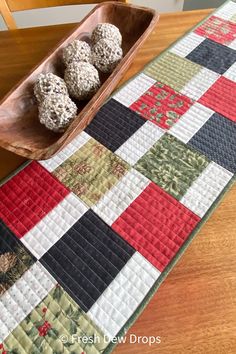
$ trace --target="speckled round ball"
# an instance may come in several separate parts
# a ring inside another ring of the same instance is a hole
[[[121,46],[122,42],[122,36],[118,28],[115,26],[109,23],[101,23],[96,26],[92,33],[91,40],[94,46],[94,44],[95,44],[102,39],[109,39],[115,42],[120,46]]]
[[[118,44],[111,40],[106,39],[102,39],[93,47],[92,54],[93,63],[101,72],[108,73],[112,72],[119,63],[123,56],[123,52],[121,47]]]
[[[59,94],[55,95],[47,96],[43,102],[39,106],[39,117],[40,123],[45,125],[49,130],[56,132],[64,132],[67,127],[76,116],[77,112],[77,106],[67,95]]]
[[[69,44],[64,48],[63,53],[63,61],[66,66],[69,65],[72,61],[78,62],[82,61],[83,62],[91,62],[91,49],[89,45],[89,44],[84,41],[76,40],[75,40]]]
[[[47,73],[45,74],[40,74],[34,86],[34,93],[38,101],[38,102],[42,102],[48,95],[57,94],[62,94],[67,95],[68,91],[65,83],[63,79],[52,73]]]
[[[91,98],[96,92],[100,86],[100,82],[99,75],[97,70],[94,66],[89,63],[81,62],[77,63],[73,62],[66,68],[64,78],[69,92],[71,96],[79,100],[86,100]]]

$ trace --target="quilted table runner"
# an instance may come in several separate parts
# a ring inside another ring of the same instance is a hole
[[[62,353],[81,354],[111,353],[117,337],[123,335],[150,299],[166,275],[219,201],[235,180],[236,164],[236,2],[229,1],[213,14],[146,67],[112,96],[100,110],[90,125],[65,148],[50,160],[37,162],[30,162],[0,186],[0,354],[58,354]]]

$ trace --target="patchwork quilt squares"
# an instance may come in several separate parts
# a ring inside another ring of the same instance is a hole
[[[123,105],[127,107],[128,107],[147,91],[153,84],[157,81],[148,76],[143,73],[140,73],[140,74],[133,78],[122,87],[113,95],[113,99],[114,99],[119,102]]]
[[[30,267],[34,264],[35,260],[28,250],[24,247],[15,235],[6,227],[2,221],[0,221],[0,283],[0,296],[4,294]]]
[[[1,296],[0,307],[1,316],[0,317],[0,342],[1,344],[4,340],[20,323],[42,300],[55,285],[56,283],[52,277],[40,263],[37,262],[31,266],[14,284],[12,287]]]
[[[57,180],[41,166],[36,162],[32,162],[0,188],[0,217],[4,222],[14,233],[17,237],[21,238],[41,220],[69,194],[69,190]]]
[[[170,134],[165,134],[157,143],[153,145],[151,149],[135,164],[135,168],[141,173],[164,189],[167,192],[179,200],[184,195],[193,182],[201,173],[205,169],[209,162],[205,156],[190,148]]]
[[[99,298],[89,311],[88,314],[93,320],[103,331],[110,339],[114,338],[126,323],[127,321],[143,300],[153,285],[160,275],[160,272],[149,263],[142,255],[136,252],[128,261],[116,277]]]
[[[169,133],[173,135],[180,140],[185,143],[187,143],[198,131],[207,121],[214,113],[214,111],[204,106],[197,102],[179,119],[179,120],[169,131]]]
[[[48,295],[42,300],[14,330],[5,340],[2,344],[3,350],[7,353],[19,353],[23,354],[36,353],[71,353],[81,354],[86,352],[88,354],[97,354],[102,353],[107,346],[109,342],[105,340],[104,335],[91,320],[60,286],[56,285],[52,289]],[[63,342],[62,338],[69,339]],[[88,344],[85,340],[89,340]]]
[[[202,67],[194,62],[181,57],[171,52],[164,52],[159,58],[155,60],[149,65],[144,69],[144,73],[158,81],[163,83],[167,85],[176,91],[180,92],[181,90],[195,75],[199,73]]]
[[[124,241],[91,210],[84,214],[78,222],[54,245],[49,250],[41,259],[42,263],[84,311],[88,311],[130,258],[134,252],[133,248]]]
[[[197,34],[193,32],[190,32],[171,47],[169,51],[175,54],[180,57],[185,57],[193,51],[198,45],[204,41],[204,37],[200,36]]]
[[[105,103],[85,130],[57,154],[47,161],[31,162],[0,187],[0,354],[100,354],[110,352],[112,345],[111,340],[127,330],[135,314],[145,305],[156,287],[162,280],[162,272],[168,271],[235,178],[236,164],[236,0],[228,2],[213,15],[152,62],[140,73],[123,86]],[[72,340],[74,334],[78,340]]]
[[[210,207],[215,201],[225,187],[234,175],[222,167],[213,162],[211,162],[197,179],[193,183],[184,196],[181,200],[181,203],[191,210],[200,217],[203,217]]]
[[[228,118],[235,122],[236,122],[236,103],[235,99],[236,95],[236,83],[222,76],[218,79],[200,99],[199,102],[204,105],[210,108]]]
[[[178,201],[155,184],[151,182],[144,190],[130,205],[112,225],[112,228],[120,235],[160,271],[163,271],[176,254],[197,224],[201,219],[193,213]]]
[[[197,100],[203,95],[204,95],[207,90],[212,87],[213,84],[219,79],[220,75],[206,68],[202,68],[197,75],[196,75],[185,85],[181,91],[182,94],[187,96],[196,101]]]
[[[148,121],[124,143],[115,153],[128,163],[133,166],[152,146],[156,142],[161,138],[165,131],[160,128],[152,123]]]
[[[236,39],[236,24],[232,22],[222,19],[216,16],[212,16],[209,18],[194,31],[195,33],[199,35],[210,39],[216,42],[227,46],[228,45],[235,39]]]
[[[58,153],[54,156],[51,158],[47,160],[40,161],[40,164],[46,168],[49,172],[52,172],[66,160],[69,158],[78,150],[85,144],[88,142],[91,137],[83,131],[76,137],[76,138]]]
[[[94,118],[91,123],[86,129],[87,133],[98,141],[112,151],[114,151],[120,147],[124,142],[140,128],[145,122],[139,115],[130,110],[114,99],[110,99],[100,110]]]
[[[210,159],[214,161],[225,168],[234,173],[236,172],[236,123],[229,120],[217,113],[214,113],[213,115],[191,139],[188,144],[205,155]]]
[[[214,42],[209,39],[205,39],[202,43],[189,54],[186,58],[200,65],[218,73],[222,75],[235,63],[236,59],[236,51],[230,48],[218,43]]]
[[[119,181],[121,177],[125,175],[129,169],[129,165],[101,144],[92,138],[86,143],[75,153],[54,170],[53,174],[67,187],[89,206],[93,205],[114,185]]]
[[[24,236],[21,240],[24,244],[31,252],[37,259],[40,259],[46,251],[62,237],[76,222],[88,209],[79,198],[72,193],[69,193],[65,198],[62,202],[61,202],[52,210],[37,224]]]
[[[102,218],[107,224],[111,226],[115,221],[143,191],[147,187],[150,182],[146,177],[134,169],[131,169],[119,182],[116,186],[115,186],[107,193],[104,196],[93,208],[94,212]]]
[[[193,103],[191,99],[176,92],[172,89],[166,85],[162,84],[161,82],[157,82],[136,101],[129,107],[134,111],[138,113],[146,119],[151,121],[162,128],[167,130],[176,123],[181,116],[190,108]]]

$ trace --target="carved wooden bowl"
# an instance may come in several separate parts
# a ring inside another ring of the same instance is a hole
[[[159,18],[158,14],[154,10],[135,6],[128,4],[113,2],[105,2],[95,7],[73,32],[58,44],[56,48],[15,87],[11,91],[0,103],[0,146],[26,158],[38,160],[43,159],[47,159],[59,151],[66,145],[81,131],[88,125],[104,102],[114,89],[130,65],[138,49],[152,30]],[[75,39],[88,40],[91,33],[98,23],[107,22],[114,24],[120,29],[123,39],[122,47],[124,52],[124,57],[120,63],[110,75],[101,76],[102,86],[89,102],[76,102],[78,109],[78,115],[68,128],[63,134],[57,134],[50,131],[40,124],[38,118],[38,112],[36,100],[33,93],[33,86],[37,78],[40,73],[52,72],[62,77],[65,69],[62,60],[62,48]]]

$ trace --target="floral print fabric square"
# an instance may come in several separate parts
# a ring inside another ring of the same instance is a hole
[[[235,38],[236,40],[236,24],[233,23],[217,17],[216,16],[212,16],[194,31],[194,32],[199,35],[203,36],[221,44],[227,45],[231,43]]]
[[[172,136],[167,133],[136,163],[135,167],[138,171],[157,184],[176,198],[179,199],[184,195],[193,182],[201,173],[209,163],[207,158],[203,155],[189,148],[183,143],[173,136]]]
[[[129,169],[129,165],[102,145],[92,138],[86,143],[86,144],[56,169],[53,174],[72,191],[89,206],[91,206],[98,202],[102,196],[126,174]]]
[[[191,106],[194,102],[189,98],[184,96],[176,92],[168,86],[159,82],[154,85],[142,96],[136,102],[132,104],[130,108],[138,113],[143,117],[151,121],[159,126],[164,129],[170,129],[179,119]]]
[[[36,354],[45,353],[62,354],[66,353],[77,354],[98,354],[103,352],[107,345],[103,334],[86,315],[82,310],[60,286],[56,285],[42,302],[17,326],[1,345],[2,350],[10,354]],[[85,336],[90,341],[87,344]],[[72,338],[76,338],[74,341]],[[65,341],[63,342],[63,337]]]

